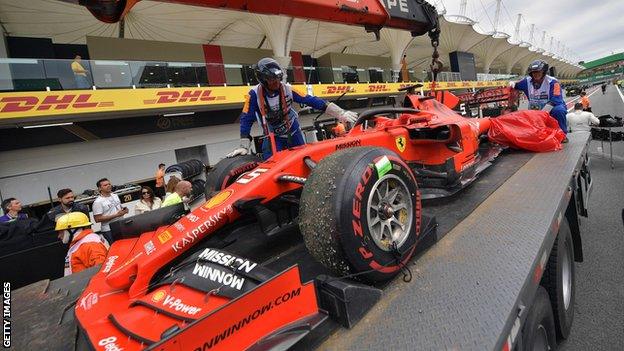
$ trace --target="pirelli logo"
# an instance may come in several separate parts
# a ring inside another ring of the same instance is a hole
[[[197,101],[205,102],[225,100],[227,96],[213,96],[212,90],[207,90],[199,89],[200,90],[170,91],[161,91],[156,93],[157,98],[153,99],[149,99],[143,100],[144,104],[167,104],[176,103],[199,102]]]
[[[92,101],[92,94],[55,94],[42,97],[30,96],[26,95],[22,96],[12,96],[0,98],[0,113],[21,112],[34,110],[35,111],[78,109],[109,107],[115,106],[113,101],[102,102]]]

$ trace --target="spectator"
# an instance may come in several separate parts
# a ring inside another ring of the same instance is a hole
[[[566,116],[567,120],[567,124],[570,132],[587,131],[591,130],[591,125],[600,125],[600,120],[594,116],[594,114],[590,112],[583,111],[583,107],[582,103],[576,103],[574,107],[574,111],[567,114]]]
[[[176,185],[180,182],[180,179],[175,176],[171,176],[171,177],[167,183],[166,188],[166,193],[165,197],[169,196],[170,194],[174,193]]]
[[[76,55],[74,60],[71,64],[71,68],[74,74],[76,85],[78,89],[89,89],[90,85],[89,81],[87,77],[87,71],[81,64],[81,55]]]
[[[152,189],[148,186],[143,186],[141,190],[141,197],[140,201],[136,204],[135,209],[135,214],[139,214],[157,209],[161,207],[161,202],[160,198],[156,197]]]
[[[580,93],[581,97],[581,102],[583,111],[592,112],[591,107],[590,101],[585,91],[583,91]]]
[[[171,194],[166,197],[161,206],[164,207],[178,204],[179,203],[188,201],[188,196],[190,196],[192,192],[192,184],[188,181],[183,180],[177,183],[175,187],[175,191]]]
[[[68,213],[73,212],[81,212],[88,216],[89,216],[89,209],[84,205],[75,202],[75,197],[71,189],[65,188],[67,189],[62,189],[57,192],[57,195],[60,201],[60,204],[52,208],[47,214],[49,219],[54,222],[61,216]]]
[[[154,191],[155,195],[161,198],[165,198],[165,187],[164,180],[165,168],[165,164],[161,162],[158,166],[158,169],[155,175],[155,187]]]
[[[29,217],[26,214],[18,212],[22,210],[21,202],[15,198],[11,197],[4,200],[1,204],[2,209],[4,212],[6,214],[0,217],[0,223],[11,222],[20,219],[25,219]]]
[[[80,212],[72,212],[63,215],[57,219],[55,230],[58,232],[59,239],[65,244],[69,244],[69,249],[66,256],[65,263],[65,276],[76,273],[99,264],[103,263],[107,255],[107,248],[99,235],[95,234],[91,229],[92,224],[84,213]]]
[[[119,197],[115,194],[112,193],[112,186],[110,180],[103,178],[98,180],[96,184],[100,194],[94,202],[92,206],[95,222],[101,223],[101,228],[100,232],[111,245],[114,240],[111,233],[109,224],[111,220],[122,217],[129,212],[126,207],[122,207]]]

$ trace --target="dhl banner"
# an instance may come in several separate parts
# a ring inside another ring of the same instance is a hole
[[[134,89],[78,90],[34,92],[16,92],[0,93],[0,120],[39,117],[51,117],[65,115],[79,115],[95,113],[111,113],[123,111],[158,110],[174,110],[178,108],[209,106],[213,108],[242,106],[250,86],[219,86],[218,87]],[[359,84],[332,84],[294,85],[295,89],[324,98],[335,98],[346,92],[351,96],[384,95],[396,94],[400,88],[414,84],[415,83],[361,83]],[[465,81],[463,82],[437,82],[436,89],[442,90],[480,88],[506,86],[508,81]],[[430,90],[430,83],[425,83],[422,90]]]
[[[144,89],[123,89],[89,90],[0,93],[0,119],[92,113],[125,111],[147,109],[158,109],[213,105],[242,104],[249,90],[249,86],[234,86],[230,87],[174,88]]]

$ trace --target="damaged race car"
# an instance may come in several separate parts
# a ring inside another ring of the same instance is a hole
[[[407,93],[402,107],[374,109],[364,112],[346,135],[335,137],[327,133],[337,121],[316,121],[316,133],[330,138],[278,152],[264,162],[252,155],[223,159],[207,176],[207,202],[170,226],[163,226],[134,238],[118,240],[111,246],[106,263],[92,278],[77,305],[75,313],[82,334],[92,347],[103,350],[124,349],[267,349],[276,345],[291,346],[327,317],[327,307],[318,305],[324,292],[311,282],[302,284],[297,265],[277,273],[259,263],[226,251],[227,246],[210,239],[243,223],[256,220],[268,237],[288,226],[298,226],[309,253],[336,277],[353,277],[362,282],[375,283],[386,281],[402,270],[413,255],[422,235],[421,198],[447,196],[470,184],[501,150],[499,146],[482,142],[490,126],[491,119],[472,119],[462,117],[448,107],[458,102],[447,92],[436,97]],[[449,106],[441,103],[442,95]]]

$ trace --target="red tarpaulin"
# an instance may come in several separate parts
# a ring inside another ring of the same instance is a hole
[[[511,113],[495,118],[491,118],[491,126],[488,132],[488,137],[491,141],[514,148],[537,152],[545,152],[558,150],[562,149],[561,142],[565,137],[565,133],[560,129],[557,121],[546,112],[540,111],[523,110]]]

